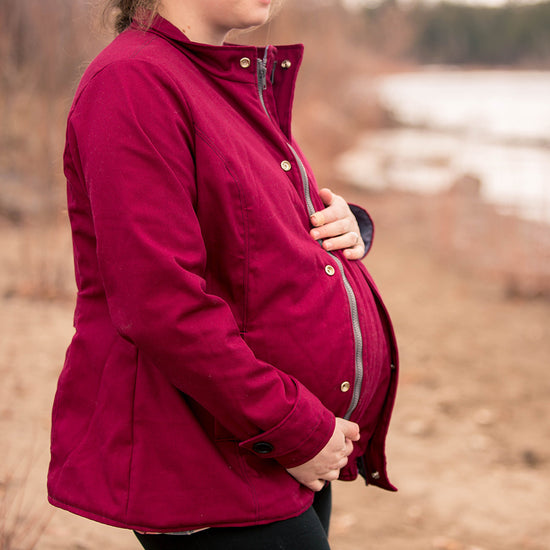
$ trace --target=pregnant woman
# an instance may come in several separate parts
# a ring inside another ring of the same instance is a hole
[[[78,293],[74,320],[76,332],[69,347],[55,398],[48,489],[51,504],[94,520],[133,530],[145,549],[327,550],[331,480],[354,480],[360,473],[367,483],[394,490],[386,475],[384,444],[395,396],[397,353],[390,321],[373,281],[360,260],[370,246],[373,230],[367,213],[326,189],[318,190],[314,177],[291,133],[291,104],[303,46],[254,47],[223,44],[228,31],[263,24],[270,15],[270,0],[111,0],[106,8],[116,10],[118,36],[91,64],[81,80],[69,115],[64,160]]]

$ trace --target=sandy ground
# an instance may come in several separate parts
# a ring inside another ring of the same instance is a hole
[[[382,290],[396,326],[402,357],[401,385],[388,445],[391,479],[400,489],[397,494],[365,487],[361,482],[336,483],[331,539],[333,550],[521,550],[550,549],[550,301],[506,297],[501,285],[467,271],[433,253],[429,232],[431,227],[406,198],[371,196],[350,192],[351,198],[369,207],[377,222],[376,244],[366,262]],[[45,478],[48,459],[49,414],[56,380],[72,330],[72,299],[47,300],[32,298],[34,288],[64,277],[72,270],[66,229],[52,235],[36,229],[23,232],[6,224],[0,228],[0,287],[2,291],[0,325],[0,427],[3,445],[0,467],[0,549],[30,549],[35,538],[38,550],[69,549],[137,549],[137,543],[127,531],[106,527],[51,508],[45,501]],[[50,257],[63,264],[52,271]]]

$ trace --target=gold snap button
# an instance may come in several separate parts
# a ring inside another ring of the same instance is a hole
[[[344,393],[349,391],[351,386],[350,382],[346,381],[342,383],[340,387],[341,391],[344,392]]]
[[[292,166],[290,162],[286,160],[285,160],[281,162],[281,168],[286,172],[290,171],[292,168]]]
[[[251,62],[250,58],[246,57],[242,57],[244,58],[241,58],[239,63],[242,68],[246,68],[250,67],[251,63]]]
[[[331,265],[326,265],[325,267],[325,271],[329,276],[333,276],[335,273],[335,268]]]
[[[290,68],[292,64],[290,60],[284,60],[283,62],[282,60],[281,67],[284,69],[288,69]]]

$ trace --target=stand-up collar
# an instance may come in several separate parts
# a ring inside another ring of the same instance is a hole
[[[146,32],[155,34],[167,40],[188,55],[192,56],[195,63],[218,77],[240,82],[255,82],[257,74],[257,60],[263,59],[265,48],[245,45],[225,44],[220,46],[200,43],[191,41],[184,33],[169,21],[160,16],[156,16],[151,26]],[[301,63],[303,55],[303,44],[286,45],[269,48],[268,63],[268,70],[274,63],[289,67],[291,73],[295,74]],[[132,29],[139,29],[138,23],[132,23]]]

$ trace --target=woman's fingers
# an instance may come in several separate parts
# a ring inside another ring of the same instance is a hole
[[[321,226],[315,227],[310,231],[311,236],[316,239],[327,239],[345,234],[355,230],[356,228],[351,219],[347,218],[342,218]]]
[[[359,259],[363,257],[365,250],[364,244],[360,236],[360,230],[356,219],[345,200],[340,196],[333,193],[328,189],[320,189],[320,194],[326,208],[315,213],[310,217],[313,227],[310,232],[312,238],[323,241],[323,246],[327,251],[334,250],[343,250],[347,259]]]
[[[299,482],[303,485],[314,491],[318,491],[322,490],[327,480],[328,481],[333,481],[339,478],[339,470],[333,470],[324,474],[316,476],[302,476],[298,474],[293,469],[289,469],[288,472]]]
[[[329,188],[324,188],[319,191],[320,197],[326,207],[325,209],[314,213],[310,218],[313,226],[321,226],[334,221],[342,217],[339,211],[340,207],[338,198],[342,198],[335,195]],[[336,205],[333,204],[336,199]]]
[[[353,248],[362,243],[359,236],[357,232],[351,231],[332,238],[330,238],[323,241],[323,248],[328,251],[333,250]]]
[[[344,250],[343,253],[346,258],[350,260],[358,260],[364,257],[365,251],[365,247],[363,242],[360,244],[355,246]]]
[[[325,484],[325,480],[319,479],[317,479],[307,483],[301,483],[306,486],[310,489],[316,492],[320,491],[324,488]]]
[[[315,212],[311,217],[311,222],[314,227],[318,227],[333,223],[333,222],[347,218],[350,214],[353,216],[345,200],[340,196],[333,193],[328,189],[325,188],[320,190],[320,195],[326,207],[325,209]]]
[[[340,472],[339,468],[338,470],[332,470],[323,475],[321,479],[327,481],[335,481],[339,478]]]
[[[338,471],[339,474],[339,470],[340,470],[346,466],[348,462],[348,456],[350,455],[347,455],[341,459],[340,460],[337,465],[337,466],[336,470]]]
[[[353,452],[353,441],[358,441],[360,437],[359,427],[356,423],[337,417],[335,423],[334,431],[330,439],[322,450],[314,457],[305,463],[291,468],[287,468],[288,473],[294,477],[297,481],[306,486],[312,490],[317,491],[322,489],[324,481],[332,481],[338,479],[341,470],[348,462],[348,456]]]
[[[336,425],[338,429],[342,432],[346,439],[353,441],[359,441],[360,437],[360,429],[358,424],[354,422],[338,417],[336,419]]]

